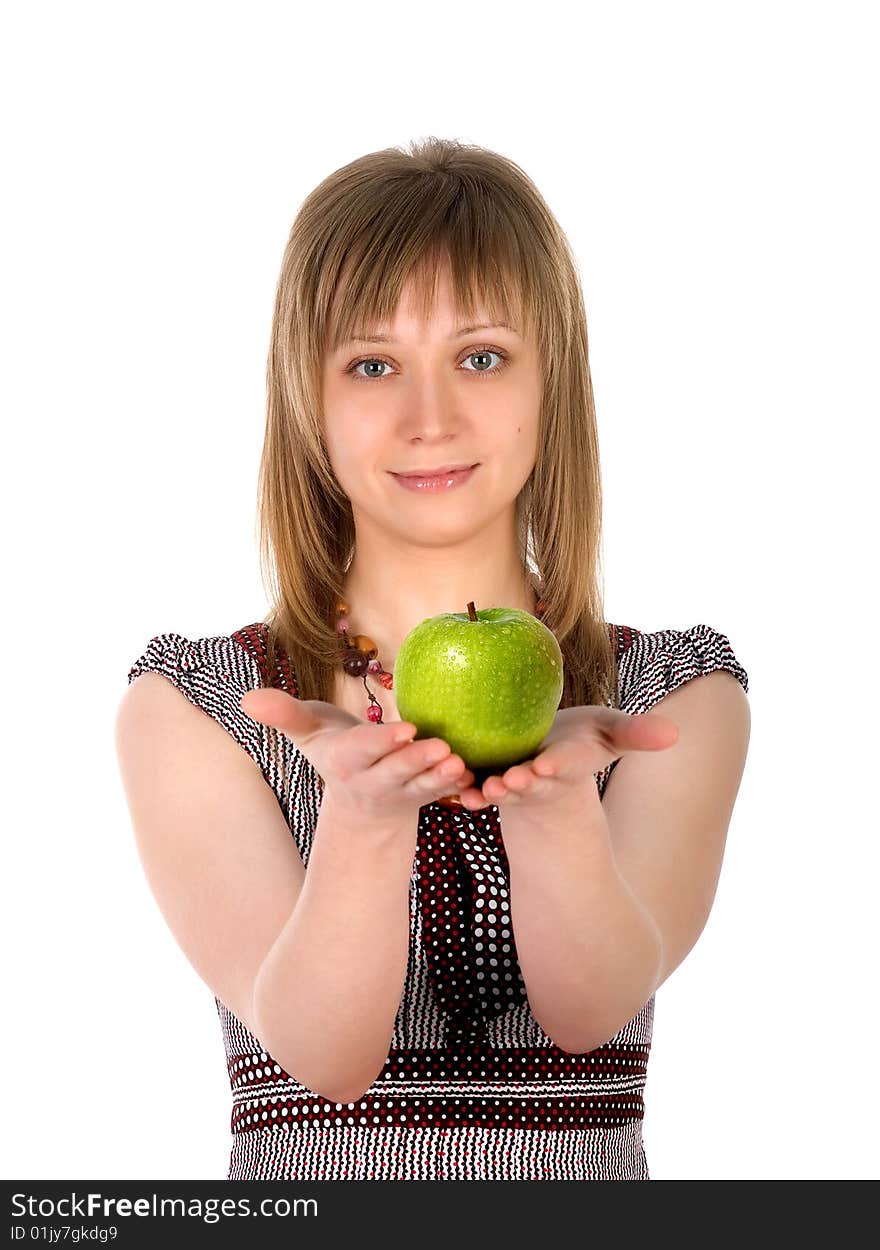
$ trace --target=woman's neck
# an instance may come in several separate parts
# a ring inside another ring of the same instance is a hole
[[[473,601],[477,610],[493,607],[506,607],[533,612],[539,593],[538,578],[529,571],[504,585],[498,582],[494,589],[489,587],[482,596],[476,586],[455,590],[426,593],[419,587],[414,593],[396,592],[384,603],[370,587],[358,594],[357,587],[366,585],[363,580],[347,576],[343,598],[348,608],[349,634],[369,636],[378,648],[378,658],[387,671],[392,671],[400,645],[409,632],[424,620],[445,612],[467,613],[467,603]]]

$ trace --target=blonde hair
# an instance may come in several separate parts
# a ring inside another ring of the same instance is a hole
[[[545,623],[556,634],[564,659],[564,688],[560,707],[619,702],[616,659],[604,617],[600,579],[602,500],[597,426],[588,357],[586,317],[576,262],[563,232],[531,180],[512,160],[481,147],[430,137],[409,146],[371,152],[334,171],[307,196],[295,218],[284,253],[276,295],[267,368],[267,414],[257,493],[261,569],[272,611],[266,617],[270,682],[279,649],[288,654],[298,697],[331,701],[341,645],[333,621],[356,540],[352,509],[333,472],[323,435],[322,370],[326,353],[355,332],[367,333],[393,318],[404,285],[412,278],[426,317],[431,313],[439,264],[449,263],[457,312],[474,318],[477,305],[534,338],[545,371],[538,453],[535,467],[516,500],[516,528],[524,573],[531,562],[544,581]]]

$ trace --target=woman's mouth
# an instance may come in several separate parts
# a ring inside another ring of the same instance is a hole
[[[416,476],[391,473],[392,477],[408,490],[431,494],[454,489],[470,480],[479,464],[475,464],[468,468],[456,470],[449,470],[425,476]]]

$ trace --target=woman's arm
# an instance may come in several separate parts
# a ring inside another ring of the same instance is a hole
[[[415,852],[415,829],[374,829],[360,820],[357,828],[334,807],[329,791],[324,794],[303,887],[295,908],[266,956],[256,978],[253,1007],[260,1040],[281,1066],[304,1085],[334,1102],[357,1102],[378,1076],[387,1059],[407,969],[409,938],[409,886]]]
[[[644,1005],[656,988],[661,965],[662,941],[658,927],[619,873],[608,838],[583,827],[564,827],[542,821],[540,813],[511,810],[503,818],[503,839],[510,869],[510,907],[517,952],[531,1011],[545,1033],[563,1050],[576,1054],[587,1053],[607,1041]]]
[[[750,706],[741,685],[730,673],[720,669],[688,681],[628,727],[643,734],[651,721],[673,715],[679,738],[663,752],[633,751],[620,759],[600,803],[592,771],[607,758],[581,746],[580,788],[552,803],[514,799],[503,811],[502,830],[511,873],[511,913],[517,952],[532,1010],[545,1032],[566,1050],[581,1053],[595,1048],[615,1035],[649,999],[696,943],[709,915],[719,877],[726,835],[746,758],[750,725]],[[565,749],[577,760],[578,745],[574,737]]]

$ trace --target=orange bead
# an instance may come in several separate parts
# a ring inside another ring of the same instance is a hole
[[[353,643],[356,648],[370,660],[375,659],[378,654],[378,648],[370,637],[362,635],[356,635],[353,639]]]
[[[442,806],[448,808],[463,807],[460,801],[460,794],[452,794],[438,798],[438,803]]]
[[[349,605],[342,600],[337,601],[335,611],[337,616],[347,616],[350,611]]]

